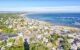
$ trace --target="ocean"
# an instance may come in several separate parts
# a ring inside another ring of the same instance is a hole
[[[45,21],[50,22],[57,25],[62,25],[67,26],[80,28],[80,13],[33,13],[31,14],[27,14],[27,17],[34,19]]]

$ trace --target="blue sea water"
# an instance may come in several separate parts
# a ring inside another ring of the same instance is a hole
[[[27,14],[27,17],[34,19],[45,21],[53,23],[57,25],[61,25],[75,27],[80,28],[80,13],[36,13],[34,14]]]

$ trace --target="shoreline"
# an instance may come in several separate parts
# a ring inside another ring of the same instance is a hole
[[[69,47],[73,46],[69,38],[67,37],[71,37],[71,40],[75,40],[75,38],[80,39],[80,37],[77,35],[80,35],[80,29],[72,27],[65,26],[55,25],[52,23],[47,22],[33,19],[29,18],[25,16],[26,14],[27,13],[16,15],[20,18],[15,18],[12,23],[15,25],[12,25],[13,29],[18,31],[17,34],[17,36],[12,36],[7,38],[9,39],[6,39],[6,41],[11,38],[13,38],[15,41],[15,42],[16,43],[12,43],[10,44],[15,44],[10,46],[14,46],[20,42],[18,39],[20,37],[21,37],[23,41],[22,42],[23,45],[26,39],[27,44],[31,47],[28,48],[31,48],[33,43],[34,45],[35,43],[38,44],[43,44],[42,46],[42,48],[44,44],[46,48],[47,47],[49,50],[52,48],[56,49],[57,48],[59,47],[57,46],[61,46],[59,44],[63,45],[63,44],[62,44],[58,42],[62,41],[61,40],[66,42],[64,44],[69,44],[67,46],[70,44],[72,45]],[[9,28],[12,26],[8,26]],[[12,17],[11,21],[13,19]],[[35,47],[35,46],[36,45],[32,46]],[[76,45],[77,47],[79,46],[77,45]],[[23,46],[24,48],[26,47],[24,46]],[[68,39],[63,39],[66,38]],[[2,42],[4,42],[3,40]],[[18,41],[17,43],[16,41]],[[6,44],[7,46],[7,43]],[[67,45],[64,45],[65,46]]]
[[[43,21],[35,19],[30,18],[24,15],[29,14],[27,13],[23,13],[25,14],[21,14],[20,16],[31,20],[35,20],[39,21],[50,24],[54,26],[54,25],[58,27],[60,27],[64,28],[62,27],[72,29],[80,30],[80,28],[67,26],[63,25],[57,25],[53,23],[45,21]]]

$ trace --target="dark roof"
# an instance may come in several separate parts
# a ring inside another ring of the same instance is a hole
[[[4,33],[0,32],[0,40],[3,40],[8,38],[8,35]]]
[[[7,38],[19,36],[16,34],[8,34],[1,32],[0,33],[0,40],[6,40]]]
[[[8,37],[15,37],[19,35],[16,34],[12,34],[8,35]]]

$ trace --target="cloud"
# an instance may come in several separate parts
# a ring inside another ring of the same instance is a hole
[[[55,6],[53,7],[14,7],[8,8],[10,7],[4,8],[6,7],[2,8],[0,6],[0,11],[26,11],[30,12],[28,11],[33,12],[80,12],[80,6]]]
[[[38,12],[80,12],[80,6],[61,6],[57,7],[27,7],[22,10],[27,11],[32,11],[35,12],[33,11]]]

